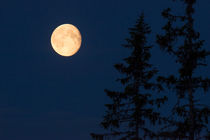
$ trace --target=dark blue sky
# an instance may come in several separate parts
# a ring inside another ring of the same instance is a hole
[[[0,2],[0,41],[1,39],[0,51],[0,139],[7,140],[90,140],[89,132],[100,132],[101,130],[98,125],[104,113],[104,104],[108,102],[108,99],[103,91],[104,88],[113,89],[119,89],[119,85],[114,80],[120,75],[113,69],[113,64],[121,62],[122,58],[127,56],[127,50],[122,48],[121,44],[125,43],[124,39],[128,36],[128,28],[133,26],[139,14],[143,11],[145,12],[146,21],[152,26],[153,33],[149,40],[151,44],[154,42],[155,34],[159,33],[164,21],[160,15],[161,10],[170,6],[172,0],[68,0],[6,0]],[[77,54],[68,58],[57,55],[50,46],[50,37],[53,30],[59,25],[64,23],[68,23],[73,24],[79,28],[81,32],[83,40],[81,48]],[[209,0],[200,0],[196,8],[197,12],[195,16],[197,21],[196,27],[201,33],[201,38],[206,40],[206,47],[210,47],[210,5]],[[160,52],[157,46],[154,46],[152,62],[160,69],[162,74],[167,74],[176,68],[166,56]],[[209,68],[197,71],[204,74],[209,77]],[[210,96],[205,96],[204,102],[210,101]],[[178,12],[182,7],[173,6]]]

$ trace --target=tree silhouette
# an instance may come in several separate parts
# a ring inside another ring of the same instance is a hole
[[[144,14],[142,14],[139,19],[138,19],[134,28],[130,28],[130,38],[126,39],[127,43],[124,47],[132,50],[131,56],[124,59],[124,63],[116,64],[115,67],[124,77],[117,80],[124,86],[124,90],[122,92],[106,90],[105,91],[107,95],[111,100],[111,103],[105,105],[107,109],[106,113],[104,117],[104,121],[101,123],[104,128],[109,130],[112,132],[104,135],[104,137],[109,136],[116,136],[121,140],[140,140],[146,137],[154,137],[155,134],[149,129],[146,126],[147,122],[151,122],[151,124],[155,124],[159,119],[160,121],[159,113],[154,111],[152,105],[156,105],[160,106],[166,99],[166,97],[156,99],[152,98],[152,94],[149,92],[153,89],[157,89],[158,85],[151,82],[151,80],[157,72],[149,62],[151,54],[150,55],[150,50],[153,46],[147,45],[147,36],[151,31],[149,25],[144,22]],[[102,139],[102,135],[91,134],[93,138],[98,139]]]
[[[160,82],[166,83],[166,85],[176,91],[176,94],[178,98],[178,102],[174,107],[172,111],[172,117],[169,118],[169,124],[159,135],[171,139],[187,139],[191,140],[209,138],[204,131],[208,130],[208,118],[210,114],[210,110],[208,106],[200,103],[200,101],[196,99],[196,94],[201,91],[198,89],[202,89],[206,92],[210,86],[210,78],[204,78],[201,76],[197,76],[198,74],[194,72],[198,67],[207,66],[205,62],[206,58],[210,53],[203,48],[204,41],[199,39],[200,37],[200,33],[195,31],[194,26],[194,20],[193,16],[194,12],[194,6],[197,0],[181,0],[186,7],[184,15],[176,15],[172,14],[170,7],[162,12],[162,16],[167,20],[167,24],[162,28],[165,32],[164,35],[157,35],[157,42],[162,50],[165,51],[171,55],[175,56],[176,60],[180,67],[179,68],[178,75],[172,75],[168,77],[159,77],[158,80]]]

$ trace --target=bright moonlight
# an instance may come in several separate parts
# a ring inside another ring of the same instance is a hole
[[[62,56],[67,56],[65,57],[71,56],[78,52],[79,48],[80,50],[81,43],[82,38],[80,32],[74,25],[68,24],[64,24],[59,26],[53,31],[51,38],[51,44],[53,48],[55,51],[56,52]]]

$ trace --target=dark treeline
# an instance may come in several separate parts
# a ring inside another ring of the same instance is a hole
[[[196,3],[196,0],[172,0],[175,1],[181,1],[185,7],[183,15],[177,15],[173,14],[172,9],[168,8],[162,12],[162,16],[167,20],[166,24],[162,27],[163,33],[156,36],[156,41],[163,53],[165,53],[174,58],[179,67],[177,73],[172,75],[164,76],[159,75],[158,70],[154,67],[156,66],[149,63],[151,55],[150,51],[153,46],[147,42],[147,37],[151,31],[150,27],[144,20],[144,14],[141,14],[134,27],[129,29],[130,37],[126,41],[128,43],[122,46],[131,50],[130,56],[124,59],[123,58],[124,63],[116,64],[115,68],[124,76],[116,80],[123,85],[124,89],[121,91],[117,91],[105,90],[107,96],[111,99],[111,103],[105,105],[106,107],[104,118],[101,124],[103,128],[107,130],[107,133],[97,134],[91,133],[92,138],[96,140],[104,140],[108,139],[119,140],[135,140],[152,139],[165,140],[169,139],[174,140],[201,140],[203,139],[210,140],[209,122],[210,110],[209,106],[204,104],[196,98],[198,94],[207,93],[210,86],[210,79],[201,75],[195,74],[195,72],[198,68],[207,66],[206,59],[210,52],[204,49],[204,40],[200,40],[200,33],[194,30],[194,20],[193,15],[195,11],[194,7]],[[165,116],[158,112],[162,106],[170,104],[167,97],[170,94],[175,94],[177,98],[177,102],[173,107],[169,115]],[[160,93],[166,93],[166,96],[160,96]]]

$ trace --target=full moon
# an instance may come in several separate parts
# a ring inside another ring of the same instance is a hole
[[[79,48],[80,50],[81,43],[82,38],[80,32],[74,25],[68,24],[64,24],[59,26],[53,31],[51,38],[51,43],[52,47],[56,53],[57,52],[59,55],[63,56],[67,56],[65,57],[71,56],[78,52]]]

